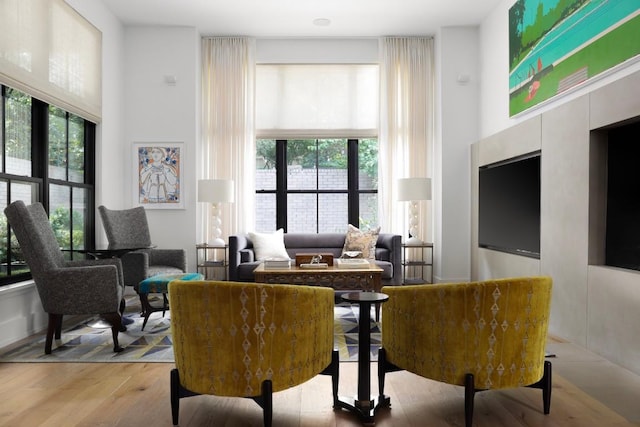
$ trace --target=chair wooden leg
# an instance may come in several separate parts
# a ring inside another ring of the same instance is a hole
[[[528,386],[528,387],[533,388],[537,388],[542,390],[543,398],[543,406],[544,414],[546,415],[550,413],[550,407],[552,387],[552,365],[550,361],[544,361],[544,367],[543,376],[538,382]]]
[[[60,314],[58,320],[57,318],[57,322],[55,332],[55,339],[61,339],[62,326],[63,320],[63,316],[64,315]]]
[[[550,361],[545,361],[544,365],[543,386],[543,402],[544,414],[546,415],[550,413],[550,409],[552,386],[552,365]]]
[[[465,427],[472,427],[472,423],[474,407],[474,399],[475,393],[474,378],[473,374],[466,374],[465,377]]]
[[[56,335],[56,339],[59,339],[61,334],[58,336],[58,330],[61,330],[62,320],[62,315],[58,314],[48,313],[48,325],[46,338],[45,343],[45,354],[51,354],[52,350],[52,345],[54,334]]]
[[[122,323],[122,319],[119,313],[106,313],[101,315],[106,321],[112,325],[112,336],[114,344],[114,352],[120,352],[124,350],[124,348],[119,346],[118,335],[120,331],[126,330],[126,327]]]
[[[179,373],[177,369],[172,369],[170,373],[170,397],[172,417],[173,425],[176,426],[178,425],[179,417],[179,398],[180,400],[179,392],[180,382],[179,377]]]
[[[273,406],[272,393],[272,384],[271,380],[266,380],[262,382],[262,398],[263,418],[263,422],[265,427],[271,427],[272,425]]]
[[[179,399],[186,397],[195,396],[199,394],[194,392],[193,392],[183,387],[180,382],[179,371],[175,368],[170,371],[170,396],[172,416],[173,425],[178,425],[179,417]]]

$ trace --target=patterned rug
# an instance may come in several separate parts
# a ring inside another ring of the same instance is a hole
[[[161,312],[152,313],[143,332],[141,328],[143,319],[139,313],[139,303],[132,298],[127,303],[126,317],[133,322],[127,326],[127,331],[119,333],[119,341],[124,351],[114,354],[110,328],[98,328],[90,326],[96,319],[86,320],[63,328],[61,340],[54,340],[52,354],[44,355],[45,333],[39,334],[22,341],[19,345],[13,345],[0,350],[0,362],[166,362],[174,362],[170,329],[170,310],[163,317]],[[345,303],[335,305],[334,348],[339,349],[340,361],[357,361],[358,353],[358,306]],[[378,322],[373,321],[374,313],[372,308],[371,319],[371,360],[376,360],[381,336]],[[155,306],[160,301],[151,301]]]

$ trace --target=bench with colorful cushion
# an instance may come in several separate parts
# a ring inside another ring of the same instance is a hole
[[[204,276],[199,273],[184,273],[182,274],[178,274],[156,275],[141,281],[137,290],[141,301],[144,319],[143,324],[141,329],[144,330],[149,317],[153,312],[162,311],[164,316],[166,311],[169,307],[166,295],[167,293],[168,285],[171,281],[178,280],[187,281],[204,280]],[[162,307],[155,307],[151,305],[148,299],[148,293],[163,293],[163,303]]]

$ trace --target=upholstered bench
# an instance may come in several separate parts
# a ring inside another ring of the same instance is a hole
[[[199,273],[185,273],[180,274],[156,275],[141,281],[138,287],[138,292],[141,301],[144,319],[141,330],[144,330],[149,317],[153,312],[162,311],[164,316],[166,311],[168,308],[166,296],[168,285],[171,281],[178,280],[186,281],[203,280],[204,276]],[[162,307],[155,307],[151,305],[148,299],[148,293],[163,293],[163,303]]]

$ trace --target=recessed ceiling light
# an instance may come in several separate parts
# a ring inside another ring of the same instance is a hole
[[[314,25],[319,26],[329,26],[331,23],[330,19],[324,18],[317,18],[312,21]]]

